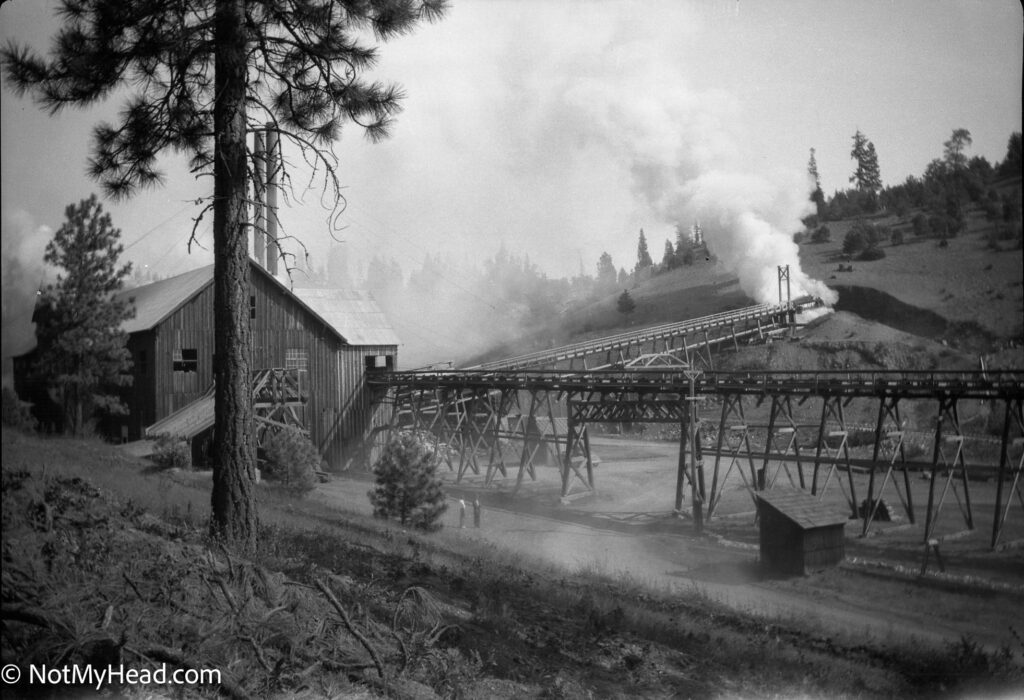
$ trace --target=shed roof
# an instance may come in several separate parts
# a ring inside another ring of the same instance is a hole
[[[397,346],[400,342],[387,318],[370,294],[364,291],[332,288],[294,288],[293,293],[319,317],[343,334],[346,340],[353,345],[390,345]]]
[[[822,502],[816,497],[801,489],[775,489],[756,493],[758,499],[772,508],[804,530],[846,523],[848,518],[845,512],[840,512],[834,505]]]

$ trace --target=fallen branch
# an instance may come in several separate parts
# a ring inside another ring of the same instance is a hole
[[[385,679],[385,675],[383,665],[375,649],[370,643],[353,625],[347,612],[323,580],[317,579],[315,582],[317,586],[336,610],[339,614],[346,628],[360,643],[367,650],[371,657],[381,679]]]
[[[198,661],[187,657],[179,651],[166,647],[153,645],[143,650],[138,650],[125,646],[125,650],[143,659],[172,664],[180,668],[193,669],[201,668],[202,664]],[[227,677],[225,672],[219,671],[220,680],[219,686],[228,696],[238,700],[249,700],[250,696],[242,687]]]
[[[46,629],[68,631],[67,626],[40,609],[29,606],[12,603],[4,603],[0,609],[0,618],[6,621],[15,621],[42,627]]]

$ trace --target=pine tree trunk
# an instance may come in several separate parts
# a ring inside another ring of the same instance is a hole
[[[243,0],[217,0],[215,39],[216,45],[215,80],[217,98],[214,109],[215,144],[214,183],[214,224],[215,422],[215,434],[211,534],[247,550],[254,550],[256,541],[257,519],[255,496],[255,469],[252,445],[252,390],[250,370],[249,269],[247,243],[246,174],[246,36]]]

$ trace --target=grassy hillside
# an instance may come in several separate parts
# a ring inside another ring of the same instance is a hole
[[[684,320],[743,307],[753,303],[739,287],[737,279],[718,261],[713,258],[706,260],[701,259],[691,265],[632,284],[628,290],[637,307],[631,314],[623,314],[617,310],[617,301],[623,290],[619,289],[593,301],[566,309],[559,317],[549,320],[542,330],[517,342],[493,347],[484,354],[468,359],[464,364],[468,365],[606,336],[633,329]]]
[[[870,262],[844,261],[841,242],[854,221],[829,222],[831,243],[801,245],[801,260],[804,270],[811,276],[822,280],[840,292],[839,308],[850,308],[870,317],[873,310],[879,321],[889,321],[886,307],[871,309],[857,298],[857,288],[876,290],[927,314],[934,314],[947,323],[947,327],[936,326],[940,336],[955,342],[960,334],[977,333],[996,344],[1013,340],[1019,343],[1024,337],[1024,260],[1021,249],[1013,241],[1001,242],[994,249],[989,242],[990,225],[978,211],[969,213],[967,232],[949,240],[945,247],[933,238],[915,238],[908,225],[891,216],[874,219],[875,223],[904,231],[904,244],[895,246],[886,241],[881,247],[887,257]]]
[[[842,240],[856,221],[830,221],[831,242],[801,245],[800,256],[803,270],[839,292],[837,309],[851,312],[870,322],[857,327],[857,333],[868,332],[874,322],[963,350],[970,367],[977,367],[978,355],[985,355],[1000,366],[1024,366],[1024,258],[1016,241],[1001,241],[993,248],[989,240],[991,227],[980,210],[968,211],[966,231],[943,246],[934,238],[914,238],[909,223],[912,212],[901,221],[894,216],[874,217],[872,222],[904,231],[904,244],[882,243],[885,258],[871,262],[848,261],[842,253]],[[582,306],[567,309],[560,317],[551,320],[542,332],[489,350],[465,364],[511,356],[649,326],[722,312],[754,303],[740,290],[736,278],[713,258],[640,281],[629,288],[637,310],[625,316],[616,309],[621,289]]]

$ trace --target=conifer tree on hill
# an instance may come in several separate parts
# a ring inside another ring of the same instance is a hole
[[[641,229],[639,234],[638,245],[638,258],[635,270],[637,273],[653,266],[653,260],[650,254],[643,229]]]
[[[851,153],[851,157],[857,164],[854,172],[850,178],[850,182],[854,184],[858,191],[867,195],[870,202],[875,203],[878,192],[882,189],[877,154],[873,143],[858,129],[853,137],[854,144]]]
[[[257,526],[251,404],[247,185],[254,155],[248,149],[247,132],[267,125],[323,172],[325,190],[339,212],[342,199],[331,143],[339,138],[344,124],[352,123],[374,142],[386,137],[402,96],[398,87],[365,80],[363,74],[375,64],[377,49],[370,37],[382,42],[443,16],[447,0],[132,0],[61,0],[61,24],[48,59],[18,44],[7,45],[0,55],[8,79],[17,91],[32,93],[50,113],[68,106],[91,106],[122,88],[132,91],[116,124],[98,124],[88,170],[112,197],[128,197],[163,180],[156,161],[167,152],[189,153],[194,174],[213,174],[213,191],[196,221],[209,210],[213,213],[215,360],[215,464],[212,494],[211,534],[247,549],[255,549]]]
[[[629,293],[627,289],[624,289],[622,294],[618,297],[617,304],[617,310],[624,315],[630,315],[636,308],[636,304],[632,297]]]
[[[60,270],[56,282],[43,288],[36,314],[37,358],[32,369],[34,376],[44,381],[63,409],[63,429],[66,434],[81,436],[89,420],[98,413],[124,413],[124,405],[111,389],[131,384],[131,359],[121,325],[134,314],[126,303],[113,297],[130,274],[131,264],[117,265],[124,246],[120,242],[120,231],[113,227],[109,214],[104,213],[96,195],[70,206],[65,209],[66,220],[45,248],[44,261]]]

